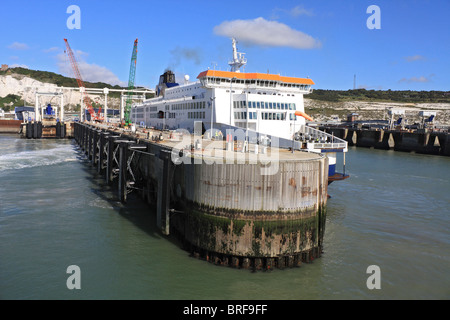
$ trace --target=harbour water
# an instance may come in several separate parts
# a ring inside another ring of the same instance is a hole
[[[348,179],[330,184],[323,256],[299,268],[258,272],[216,266],[189,256],[173,238],[160,235],[155,226],[155,212],[139,199],[131,197],[125,206],[119,202],[115,191],[110,189],[87,161],[74,142],[67,140],[22,140],[16,135],[0,135],[0,299],[81,299],[226,300],[377,299],[450,299],[450,157],[444,157],[351,147],[346,158]],[[81,289],[68,290],[66,283],[68,277],[67,268],[72,265],[80,267]],[[381,289],[367,288],[367,268],[372,265],[379,266]]]

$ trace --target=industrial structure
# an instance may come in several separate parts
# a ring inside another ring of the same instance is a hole
[[[100,121],[104,119],[101,116],[101,109],[99,109],[97,113],[95,111],[91,104],[91,100],[89,96],[86,91],[86,88],[82,79],[81,74],[78,67],[78,64],[71,48],[67,40],[68,39],[64,39],[66,46],[66,51],[70,59],[74,74],[81,92],[84,97],[84,102],[86,105],[90,114],[92,120],[96,121]]]
[[[130,116],[132,101],[133,92],[135,81],[136,66],[137,58],[137,49],[138,39],[136,39],[134,43],[131,60],[128,87],[127,97],[124,115],[124,125],[126,126],[130,126],[131,124],[131,120]]]

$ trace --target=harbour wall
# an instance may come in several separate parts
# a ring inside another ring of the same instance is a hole
[[[320,126],[319,128],[339,138],[346,140],[349,146],[365,147],[370,148],[408,152],[414,152],[424,154],[450,156],[450,134],[447,132],[442,132],[434,131],[430,132],[422,131],[424,132],[416,131],[412,132],[408,131],[389,130],[377,129],[368,129],[346,128],[326,126]]]
[[[299,266],[303,262],[310,262],[322,254],[325,228],[328,174],[328,159],[323,156],[296,160],[280,158],[277,164],[278,169],[274,174],[266,175],[263,167],[268,164],[244,162],[207,161],[191,153],[188,162],[174,163],[173,154],[179,155],[187,150],[178,150],[159,141],[154,141],[139,135],[74,123],[74,138],[91,163],[117,191],[120,201],[126,202],[128,193],[135,190],[151,207],[156,208],[156,224],[164,235],[174,234],[186,249],[194,256],[216,264],[241,268],[268,269]]]
[[[65,138],[73,138],[73,122],[60,122],[55,119],[48,119],[38,122],[32,121],[20,123],[18,134],[19,132],[23,138],[31,139],[54,138],[58,139]]]

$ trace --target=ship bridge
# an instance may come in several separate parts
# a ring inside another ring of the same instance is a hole
[[[294,91],[305,94],[312,92],[311,86],[315,84],[312,79],[306,78],[288,77],[275,74],[253,73],[245,73],[228,71],[208,70],[200,73],[197,78],[201,81],[202,86],[209,88],[217,87],[221,87],[225,85],[237,85],[242,84],[251,89],[269,89]]]

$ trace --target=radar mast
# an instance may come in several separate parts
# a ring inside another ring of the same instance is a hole
[[[246,53],[237,52],[236,43],[237,43],[235,38],[232,38],[233,56],[233,60],[228,63],[231,67],[231,71],[234,72],[240,72],[240,68],[246,64],[248,62],[247,61],[244,56],[245,54]]]

